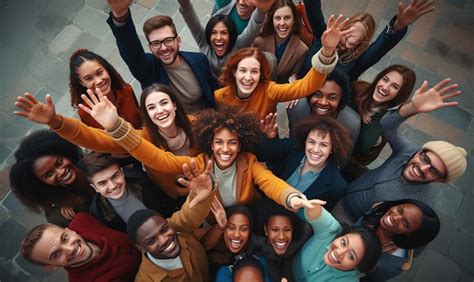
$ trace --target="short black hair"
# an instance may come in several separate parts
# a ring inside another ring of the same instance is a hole
[[[135,212],[131,215],[127,223],[127,234],[130,239],[134,242],[137,242],[137,231],[141,226],[145,222],[150,218],[154,216],[164,217],[161,214],[153,210],[149,209],[143,209]]]
[[[84,155],[84,157],[80,161],[78,166],[89,180],[92,177],[97,173],[113,165],[117,165],[120,169],[121,166],[118,160],[112,157],[111,154],[107,153],[93,152]]]
[[[232,276],[233,282],[236,277],[236,275],[242,268],[246,267],[250,267],[258,270],[258,271],[261,275],[262,281],[264,281],[264,270],[262,264],[259,259],[259,258],[254,255],[245,255],[234,263],[232,267]]]

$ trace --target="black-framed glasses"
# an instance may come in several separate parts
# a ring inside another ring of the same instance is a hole
[[[160,49],[162,44],[163,44],[168,47],[169,47],[173,46],[177,37],[178,36],[171,36],[173,37],[168,37],[163,40],[155,40],[149,43],[150,48],[156,50]]]
[[[444,179],[446,176],[441,173],[441,171],[432,165],[432,162],[426,151],[421,151],[419,158],[425,164],[430,165],[430,167],[429,171],[432,176],[436,178],[439,178]]]

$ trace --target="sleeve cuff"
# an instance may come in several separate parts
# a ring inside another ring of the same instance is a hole
[[[140,144],[142,136],[135,130],[133,128],[130,123],[126,122],[124,119],[120,118],[118,125],[115,129],[111,131],[106,132],[112,137],[114,141],[125,149],[129,152],[133,151]]]
[[[337,52],[336,50],[333,55],[333,56],[329,57],[325,57],[322,53],[320,49],[312,58],[311,62],[314,69],[318,72],[324,74],[329,74],[335,67],[336,66],[339,59]]]

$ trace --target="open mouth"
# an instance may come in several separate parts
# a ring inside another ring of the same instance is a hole
[[[224,42],[218,42],[214,41],[213,43],[214,47],[215,50],[221,52],[225,51],[224,50],[225,44]]]
[[[73,252],[69,257],[69,261],[72,261],[80,257],[81,257],[83,248],[82,247],[81,243],[79,242],[78,242],[76,247]]]
[[[73,172],[72,172],[70,167],[69,167],[65,169],[67,170],[66,171],[65,173],[62,177],[58,178],[58,182],[61,183],[66,184],[70,182],[73,176]]]
[[[162,121],[166,120],[169,116],[169,114],[164,114],[166,115],[162,115],[157,118],[157,120]]]
[[[223,161],[226,161],[230,160],[231,156],[230,154],[218,154],[219,158]]]
[[[383,97],[386,97],[390,94],[385,92],[382,90],[383,89],[379,87],[377,90],[377,94]]]
[[[176,247],[176,243],[174,239],[174,237],[168,244],[161,252],[164,253],[168,253],[172,251]]]
[[[412,167],[412,171],[413,175],[417,177],[424,178],[424,174],[423,173],[419,168],[419,167],[413,164]]]
[[[282,242],[274,241],[275,245],[276,248],[282,250],[283,250],[287,247],[288,243],[288,241]]]
[[[339,264],[341,263],[339,258],[336,253],[334,248],[333,248],[328,255],[328,257],[333,264]]]
[[[242,241],[243,240],[232,239],[230,242],[232,248],[235,249],[239,249],[241,247]]]
[[[394,223],[393,223],[391,215],[387,215],[389,216],[386,216],[384,221],[387,226],[392,227],[394,226]]]

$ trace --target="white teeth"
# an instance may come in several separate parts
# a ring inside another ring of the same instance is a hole
[[[175,245],[174,239],[173,241],[162,251],[167,252],[173,249]]]
[[[168,115],[163,115],[157,118],[157,119],[161,121],[167,118],[168,118],[169,115],[167,114]]]
[[[323,108],[317,107],[317,110],[322,112],[326,112],[330,109],[324,108]]]
[[[389,216],[391,215],[387,216],[386,220],[388,225],[391,226],[393,226],[393,224],[391,216]]]
[[[340,263],[340,262],[336,254],[335,255],[335,250],[332,250],[330,254],[331,257],[334,262]]]
[[[386,97],[384,96],[388,96],[388,93],[383,92],[383,90],[379,88],[378,91],[378,92],[380,95]]]
[[[231,240],[231,245],[233,248],[237,248],[240,247],[241,243],[241,240]]]
[[[230,159],[231,155],[229,154],[219,154],[220,159],[224,161],[226,161]]]
[[[287,244],[287,242],[275,242],[275,243],[277,247],[278,248],[283,249]]]
[[[413,166],[413,171],[416,176],[421,177],[421,173],[418,168],[414,165]]]

